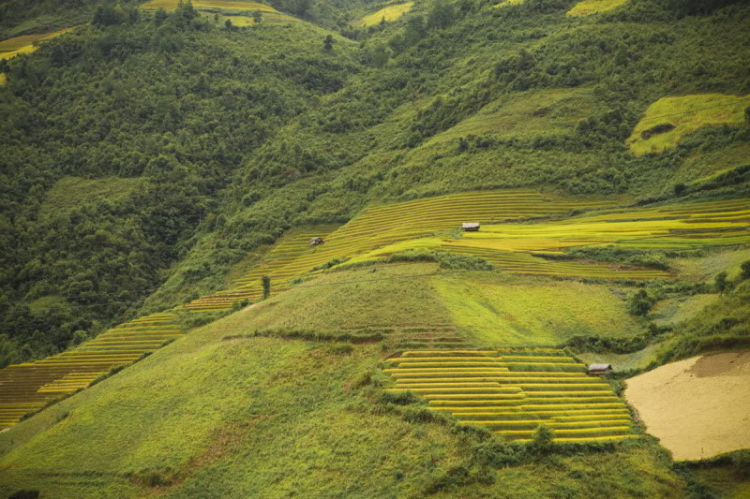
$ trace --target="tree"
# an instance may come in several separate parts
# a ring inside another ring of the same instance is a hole
[[[715,276],[715,287],[718,292],[722,294],[731,287],[731,283],[729,282],[727,272],[721,272]]]
[[[156,12],[154,16],[154,24],[157,26],[161,26],[166,19],[167,19],[169,15],[168,14],[164,8],[159,8]]]
[[[262,12],[258,11],[255,11],[253,14],[254,24],[260,24],[262,21]]]
[[[421,16],[413,16],[408,19],[406,28],[403,37],[404,42],[407,47],[415,45],[419,42],[426,32],[423,19]]]
[[[125,21],[126,15],[119,3],[113,6],[109,5],[99,6],[95,11],[91,24],[101,26],[118,25]]]
[[[324,50],[328,52],[332,51],[334,42],[333,38],[329,33],[324,40],[323,47]]]
[[[432,10],[429,14],[427,23],[427,27],[433,29],[444,29],[448,27],[453,23],[455,16],[454,8],[452,4],[444,0],[437,0]]]
[[[632,315],[641,316],[645,316],[649,311],[653,305],[653,300],[649,296],[645,290],[639,290],[632,298],[629,306],[629,310]]]
[[[268,276],[263,276],[261,280],[262,282],[263,294],[263,298],[265,299],[269,297],[270,297],[271,289],[271,278]]]
[[[225,22],[225,26],[227,30],[232,30],[233,26],[231,19],[227,19]]]

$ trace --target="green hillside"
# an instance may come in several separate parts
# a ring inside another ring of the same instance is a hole
[[[166,494],[175,497],[214,497],[230,495],[281,497],[300,492],[310,497],[419,497],[431,491],[440,497],[492,494],[494,481],[505,484],[495,497],[524,492],[552,497],[562,491],[585,495],[608,491],[625,498],[635,490],[663,497],[682,497],[684,482],[672,473],[667,462],[653,444],[638,440],[613,450],[607,446],[592,454],[581,450],[536,462],[536,458],[522,456],[521,448],[493,442],[489,433],[462,431],[416,404],[399,405],[381,398],[389,377],[381,373],[383,352],[380,344],[359,345],[247,336],[259,325],[252,307],[193,332],[128,369],[0,434],[2,492],[31,488],[41,490],[45,497],[87,496],[147,497]],[[369,313],[368,303],[354,300],[341,304],[356,313]],[[296,301],[285,302],[280,294],[276,308],[281,313],[297,311]],[[602,482],[584,479],[592,465],[609,478]],[[494,465],[502,468],[494,478]],[[535,474],[547,478],[537,483]],[[110,442],[105,451],[99,443]]]
[[[750,271],[750,29],[750,6],[741,1],[647,0],[424,0],[404,3],[349,0],[246,0],[11,2],[0,8],[0,496],[38,497],[568,497],[732,497],[748,488],[743,452],[698,463],[676,463],[622,396],[630,376],[706,352],[747,351]],[[611,362],[614,375],[588,376],[586,363]],[[467,222],[481,224],[478,231],[461,230]]]

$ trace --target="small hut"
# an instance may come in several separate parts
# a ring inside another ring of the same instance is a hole
[[[316,246],[320,245],[324,243],[324,241],[322,237],[315,237],[310,240],[310,245],[312,246]]]
[[[606,375],[611,374],[613,370],[611,364],[598,363],[596,364],[592,364],[588,366],[587,373],[590,375]]]
[[[462,226],[462,230],[468,232],[474,232],[479,231],[480,227],[480,223],[463,223]]]

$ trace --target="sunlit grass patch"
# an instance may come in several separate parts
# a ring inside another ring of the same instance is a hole
[[[31,53],[38,49],[38,44],[50,39],[54,38],[76,29],[72,27],[49,33],[24,35],[0,41],[0,60],[9,59],[17,55]],[[4,84],[5,79],[4,75],[0,80],[0,84]]]
[[[634,129],[626,143],[634,154],[658,153],[676,146],[684,136],[705,126],[716,125],[728,125],[739,126],[744,123],[744,111],[750,104],[750,95],[738,96],[719,94],[698,94],[694,95],[661,98],[650,106]]]
[[[135,191],[143,183],[139,178],[108,177],[99,179],[90,179],[68,176],[60,179],[55,184],[45,195],[42,210],[43,216],[58,216],[84,204],[97,201],[112,202],[126,197]]]
[[[268,5],[251,1],[231,0],[196,0],[192,2],[194,8],[201,10],[210,9],[216,9],[238,11],[250,11],[273,12],[278,12]],[[162,8],[168,10],[172,10],[178,8],[179,0],[151,0],[140,7],[152,10]]]
[[[572,16],[583,16],[607,12],[627,3],[628,0],[581,0],[567,12],[567,15]]]
[[[453,127],[434,136],[428,143],[437,143],[473,135],[487,134],[505,137],[520,135],[546,135],[569,132],[580,119],[593,112],[592,98],[590,89],[548,89],[548,90],[514,93],[489,104],[473,116],[462,121]]]
[[[7,78],[5,73],[0,73],[0,86],[4,86],[7,82]]]
[[[414,4],[414,2],[406,2],[397,4],[389,5],[371,14],[364,16],[360,21],[360,26],[369,26],[379,24],[383,19],[387,22],[393,21],[410,11]]]
[[[526,0],[502,0],[493,6],[496,7],[502,7],[521,4]]]

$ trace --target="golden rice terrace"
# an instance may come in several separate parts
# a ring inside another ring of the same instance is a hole
[[[95,380],[117,366],[130,364],[144,355],[183,335],[179,326],[174,323],[174,315],[170,313],[159,313],[131,321],[109,330],[73,350],[38,361],[12,365],[0,371],[0,429],[16,424],[25,414],[39,409],[52,400],[87,387]]]
[[[450,413],[462,423],[483,426],[508,439],[521,442],[528,441],[538,426],[543,424],[553,429],[556,442],[586,442],[623,440],[637,437],[632,433],[630,413],[624,401],[615,394],[610,384],[595,376],[586,375],[585,366],[558,349],[535,348],[531,349],[456,350],[420,350],[408,351],[390,361],[393,366],[385,370],[395,381],[395,387],[387,390],[392,393],[412,392],[427,400],[430,410]]]

